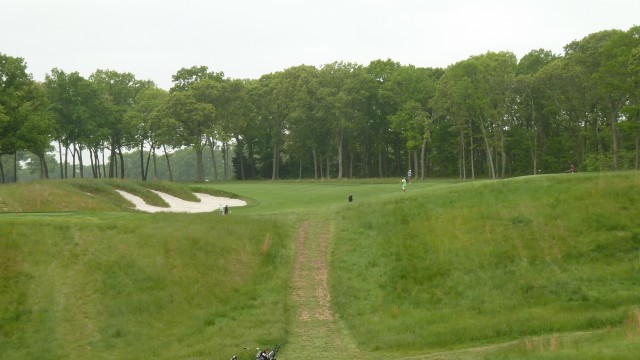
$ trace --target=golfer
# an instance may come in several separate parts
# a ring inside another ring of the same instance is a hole
[[[405,178],[403,178],[402,181],[402,189],[403,193],[406,192],[407,183],[407,179]]]

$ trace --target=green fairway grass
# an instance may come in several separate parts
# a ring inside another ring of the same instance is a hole
[[[214,184],[215,188],[246,196],[249,200],[249,206],[234,211],[243,214],[265,214],[269,215],[297,213],[303,211],[334,211],[338,208],[348,204],[348,197],[352,194],[353,204],[368,204],[372,203],[376,206],[385,199],[402,195],[401,184],[401,179],[387,179],[383,181],[360,180],[310,181],[293,181],[273,182],[269,181],[251,182],[230,182]],[[407,194],[419,193],[427,189],[432,189],[458,183],[460,181],[450,180],[440,180],[436,181],[414,181],[409,185]]]
[[[331,234],[327,258],[334,334],[326,334],[348,344],[349,358],[443,359],[636,359],[640,346],[640,172],[547,175],[494,181],[429,180],[412,182],[402,194],[400,179],[366,180],[232,182],[189,184],[94,180],[48,181],[0,186],[0,359],[228,359],[234,354],[245,360],[253,357],[256,348],[282,343],[281,360],[324,356],[340,359],[346,356],[340,348],[322,345],[293,331],[303,328],[292,312],[300,310],[291,297],[297,240],[303,222],[312,224],[307,242]],[[123,189],[156,203],[154,189],[188,199],[195,191],[241,198],[249,203],[224,217],[216,211],[198,214],[147,214],[134,211],[114,190]]]

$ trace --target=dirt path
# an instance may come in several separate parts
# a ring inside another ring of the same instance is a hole
[[[342,324],[332,311],[331,294],[328,282],[329,270],[329,252],[331,237],[333,229],[332,224],[327,220],[316,219],[302,221],[296,239],[296,252],[291,292],[292,314],[292,333],[290,337],[290,341],[282,353],[282,359],[326,358],[341,359],[359,359],[361,355]]]

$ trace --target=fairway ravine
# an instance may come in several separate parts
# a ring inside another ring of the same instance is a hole
[[[331,293],[328,281],[329,259],[329,251],[332,232],[332,224],[327,220],[304,220],[300,225],[296,238],[296,249],[291,293],[292,313],[292,333],[282,358],[312,358],[322,354],[322,358],[339,358],[358,359],[360,354],[345,328],[332,312]]]

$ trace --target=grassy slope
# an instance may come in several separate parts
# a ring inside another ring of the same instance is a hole
[[[629,327],[635,335],[622,354],[638,354],[638,312],[640,300],[640,173],[588,174],[537,177],[457,185],[439,190],[425,190],[392,200],[379,207],[357,205],[341,212],[333,257],[335,310],[345,319],[360,345],[374,351],[437,350],[503,342],[546,334]],[[625,349],[613,341],[610,351]],[[630,331],[619,331],[622,338]]]
[[[286,301],[296,222],[311,211],[329,211],[337,219],[332,266],[334,308],[363,348],[393,358],[466,358],[580,358],[612,353],[619,359],[638,352],[640,331],[638,271],[640,267],[638,173],[552,176],[461,184],[433,181],[411,184],[407,194],[401,194],[399,183],[343,182],[269,182],[213,184],[215,188],[243,195],[250,206],[233,210],[233,216],[121,213],[128,205],[113,194],[112,186],[52,184],[0,186],[0,211],[57,211],[38,214],[0,214],[0,358],[228,358],[244,346],[267,345],[274,341],[287,341],[289,311]],[[573,337],[554,334],[604,328],[610,330]],[[485,344],[489,346],[447,354],[446,350]],[[355,204],[347,204],[347,195],[354,194]],[[67,212],[81,207],[88,212]],[[260,320],[270,326],[256,326]]]
[[[0,197],[7,206],[13,206],[15,199],[27,193],[34,199],[36,190],[47,195],[60,193],[58,207],[66,212],[24,213],[5,212],[0,217],[0,359],[86,359],[107,358],[130,359],[228,358],[246,345],[269,343],[286,337],[289,264],[293,249],[289,242],[296,225],[284,219],[224,217],[217,214],[147,214],[111,211],[122,207],[114,206],[109,190],[91,196],[64,183],[53,182],[49,184],[34,184],[30,192],[22,190],[29,185],[0,187]],[[83,207],[87,198],[95,199],[86,212],[68,212],[69,207]],[[51,197],[42,198],[40,211],[56,206]],[[276,319],[270,326],[256,326],[258,319]],[[83,184],[92,189],[101,186]]]

